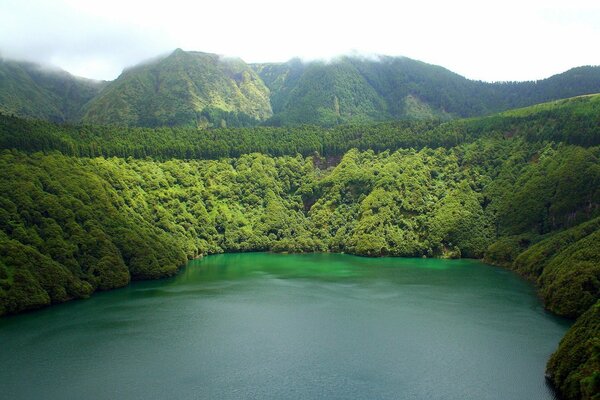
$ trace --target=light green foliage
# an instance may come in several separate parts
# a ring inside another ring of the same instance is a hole
[[[255,153],[232,159],[197,161],[170,160],[163,162],[148,160],[113,158],[73,158],[57,154],[29,156],[15,151],[5,151],[0,159],[3,174],[0,180],[0,227],[5,234],[4,251],[19,246],[1,258],[8,272],[3,284],[8,294],[20,289],[9,281],[17,267],[29,271],[18,282],[32,281],[32,288],[41,287],[51,301],[55,302],[88,295],[93,289],[108,289],[126,284],[131,279],[155,278],[174,274],[187,258],[219,252],[269,250],[282,251],[319,251],[334,250],[374,256],[387,255],[437,255],[450,243],[466,255],[478,255],[484,250],[469,238],[469,232],[487,232],[478,195],[471,189],[452,150],[425,150],[380,153],[349,151],[332,171],[325,172],[315,168],[312,157],[272,157]],[[468,217],[444,220],[449,196],[465,206]],[[14,312],[31,306],[24,302],[20,308],[3,306],[7,311]],[[439,223],[444,231],[436,236],[432,232]],[[24,261],[16,262],[12,253],[18,253]],[[42,295],[35,305],[47,304]]]
[[[457,256],[472,257],[482,257],[486,249],[494,237],[491,218],[485,215],[478,195],[464,181],[458,188],[448,192],[437,209],[430,225],[430,237],[435,238],[444,246],[443,250],[452,249],[460,250]]]
[[[481,255],[492,238],[476,194],[464,180],[465,176],[459,170],[458,160],[451,151],[425,149],[419,152],[405,150],[390,154],[386,152],[376,155],[371,152],[360,153],[353,151],[347,153],[336,168],[311,191],[320,193],[320,198],[310,210],[311,220],[315,222],[316,235],[330,244],[332,249],[370,256],[389,255],[406,256],[443,255],[448,247],[460,249],[468,256]],[[452,220],[449,204],[459,204],[466,201],[461,195],[470,200]],[[473,229],[482,234],[480,238],[470,239],[470,233]],[[462,192],[454,189],[462,181]]]

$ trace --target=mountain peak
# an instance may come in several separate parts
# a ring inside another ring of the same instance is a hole
[[[587,66],[574,68],[561,74],[533,82],[506,82],[492,83],[470,80],[445,68],[405,57],[352,53],[327,60],[308,61],[294,58],[286,62],[248,64],[239,58],[177,48],[172,51],[128,68],[113,82],[94,82],[76,78],[65,72],[16,61],[0,61],[0,112],[51,120],[132,126],[245,126],[266,122],[275,125],[313,124],[330,125],[400,119],[442,119],[478,116],[552,100],[600,92],[600,67]]]
[[[251,68],[239,59],[225,59],[215,54],[199,52],[189,52],[178,48],[168,56],[155,62],[140,65],[132,68],[115,80],[95,99],[87,105],[83,119],[86,123],[99,124],[139,126],[172,126],[176,125],[199,126],[219,126],[226,125],[228,121],[236,125],[255,124],[272,116],[268,90],[262,81]]]

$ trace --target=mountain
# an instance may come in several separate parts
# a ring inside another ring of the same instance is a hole
[[[240,59],[224,58],[214,54],[195,52],[187,52],[177,49],[169,56],[131,68],[125,71],[84,108],[83,122],[90,124],[102,124],[136,126],[206,125],[232,119],[237,126],[264,120],[272,115],[269,99],[269,91],[255,72]]]
[[[281,64],[258,64],[252,65],[272,92],[271,99],[274,113],[273,124],[280,125],[310,123],[330,125],[342,122],[356,122],[414,118],[450,118],[449,114],[441,107],[431,107],[413,88],[425,85],[442,90],[444,85],[439,81],[448,80],[469,81],[440,67],[432,66],[405,58],[383,57],[376,61],[355,57],[342,57],[331,62],[316,61],[307,63],[296,60]],[[424,78],[428,74],[434,79]],[[429,73],[431,68],[435,73]]]
[[[38,118],[56,122],[77,121],[80,117],[82,106],[98,94],[106,83],[77,77],[59,69],[51,69],[27,62],[22,62],[0,59],[0,112],[26,117]]]
[[[600,67],[580,67],[541,81],[521,82],[489,83],[469,80],[444,68],[403,57],[379,57],[375,59],[344,56],[329,62],[316,61],[304,63],[296,59],[286,63],[251,65],[271,91],[271,101],[274,113],[271,124],[282,125],[309,123],[327,125],[351,122],[397,119],[447,119],[461,117],[479,116],[557,99],[600,92]]]
[[[403,57],[377,57],[343,56],[327,62],[319,61],[304,62],[296,58],[284,63],[247,64],[240,59],[178,49],[170,54],[127,69],[113,82],[96,82],[74,77],[63,71],[51,71],[33,64],[4,61],[0,62],[0,112],[60,122],[82,122],[86,124],[152,127],[165,126],[213,127],[253,126],[260,124],[279,126],[309,124],[325,126],[393,120],[450,119],[487,115],[511,109],[559,99],[600,92],[600,67],[579,67],[540,81],[491,83],[470,80],[442,67]]]

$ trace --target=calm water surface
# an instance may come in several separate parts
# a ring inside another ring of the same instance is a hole
[[[544,380],[544,365],[568,327],[568,323],[545,312],[532,287],[512,273],[471,260],[373,259],[334,254],[286,255],[254,253],[211,256],[190,263],[180,275],[167,280],[137,283],[123,289],[94,295],[91,299],[64,304],[33,313],[0,320],[0,397],[7,399],[453,399],[462,400],[554,399]]]

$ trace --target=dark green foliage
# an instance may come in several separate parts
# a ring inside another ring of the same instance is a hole
[[[552,356],[547,365],[547,375],[566,400],[600,400],[600,300],[595,305],[589,308],[575,323],[560,342],[559,349]]]
[[[600,231],[596,220],[596,230],[589,234],[585,235],[585,230],[579,227],[566,231],[563,240],[565,235],[582,236],[572,243],[564,245],[551,259],[539,278],[542,296],[548,308],[558,314],[574,318],[580,315],[600,298],[600,245]]]
[[[510,267],[523,276],[537,283],[541,289],[541,294],[548,309],[559,315],[576,318],[591,306],[600,296],[600,245],[599,247],[600,217],[563,231],[550,233],[544,236],[528,235],[512,236],[501,239],[488,248],[485,260]]]
[[[525,250],[526,250],[536,236],[531,234],[525,234],[523,235],[509,236],[501,237],[489,246],[486,251],[484,260],[491,264],[510,267],[517,257]],[[520,270],[519,273],[528,278],[532,278],[527,271]],[[534,268],[538,268],[537,264]]]
[[[62,302],[74,298],[87,297],[93,290],[89,284],[80,280],[70,272],[67,268],[31,246],[22,244],[15,240],[8,239],[4,234],[0,241],[0,260],[9,267],[9,279],[4,280],[2,304],[0,308],[9,313],[13,313],[46,305],[51,303]]]
[[[57,150],[66,155],[93,157],[98,156],[167,159],[171,158],[192,159],[213,159],[227,157],[238,157],[243,154],[259,152],[275,156],[301,154],[306,156],[318,153],[325,156],[341,156],[351,149],[382,151],[403,148],[450,147],[473,142],[480,138],[493,138],[497,140],[481,141],[478,149],[470,154],[483,174],[502,173],[510,177],[514,171],[497,169],[499,160],[494,153],[497,146],[511,138],[519,138],[531,143],[553,141],[579,145],[584,147],[600,145],[600,95],[570,99],[554,103],[526,108],[497,116],[449,122],[406,121],[381,123],[372,125],[344,125],[331,128],[304,126],[282,128],[262,127],[227,129],[162,128],[158,129],[57,125],[41,121],[24,120],[0,114],[0,148],[14,148],[28,152]],[[519,150],[507,156],[512,158],[510,163],[516,171],[526,162],[535,161],[543,154],[525,154]],[[561,121],[569,120],[574,114],[573,123],[547,125],[550,117]],[[569,179],[561,184],[567,191]],[[577,163],[590,163],[588,159],[580,159]]]
[[[578,147],[570,147],[563,149],[546,148],[536,155],[515,183],[513,192],[507,200],[499,207],[500,230],[513,234],[530,231],[541,234],[567,226],[571,226],[589,219],[597,210],[597,206],[600,202],[600,184],[599,153]]]
[[[537,243],[519,255],[514,264],[515,269],[521,274],[535,279],[539,278],[547,264],[554,256],[569,246],[583,238],[593,233],[600,228],[600,219],[597,218],[590,221],[577,226],[577,227],[552,235]]]
[[[277,113],[270,123],[276,125],[286,125],[302,123],[306,123],[330,126],[345,122],[377,121],[391,118],[385,110],[387,106],[374,89],[351,63],[339,62],[329,64],[316,62],[301,66],[302,72],[294,87],[285,96],[274,94],[273,106]],[[273,85],[271,91],[277,88]],[[289,74],[289,70],[284,73]]]

